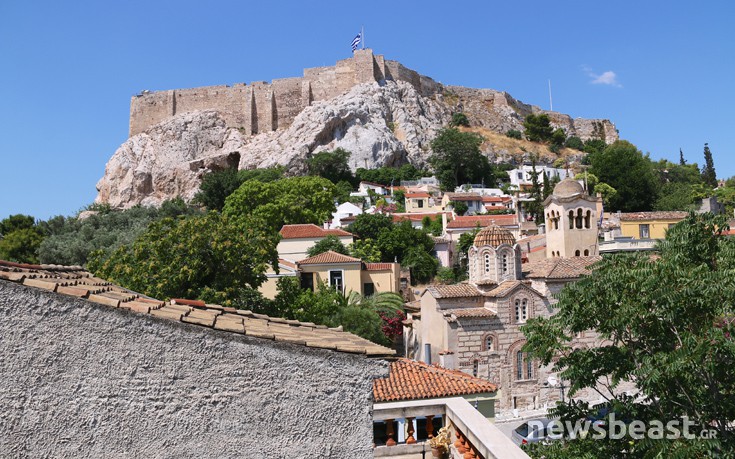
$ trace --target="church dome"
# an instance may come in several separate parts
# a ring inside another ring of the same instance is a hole
[[[584,194],[584,189],[582,185],[576,180],[570,178],[566,178],[560,182],[555,186],[553,191],[553,195],[560,197],[570,197],[579,194]]]
[[[477,247],[488,246],[497,247],[503,244],[514,245],[516,241],[511,232],[505,229],[501,228],[494,224],[491,225],[481,230],[476,236],[474,240],[474,246]]]

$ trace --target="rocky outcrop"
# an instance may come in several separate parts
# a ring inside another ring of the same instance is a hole
[[[425,163],[430,143],[438,130],[448,122],[451,112],[444,104],[422,96],[409,84],[404,82],[388,82],[382,85],[375,83],[357,85],[345,94],[330,100],[317,102],[303,110],[287,129],[247,136],[237,129],[228,127],[217,111],[195,111],[178,115],[128,139],[115,153],[106,166],[105,175],[96,185],[99,193],[96,201],[107,203],[116,208],[128,208],[138,204],[155,205],[177,196],[190,200],[195,195],[204,172],[236,166],[241,169],[284,165],[293,173],[303,172],[306,158],[317,152],[342,148],[352,152],[350,160],[352,169],[404,164],[408,161],[420,165]]]
[[[306,159],[317,152],[343,148],[351,152],[350,164],[353,169],[361,167],[371,168],[408,162],[424,167],[430,155],[430,143],[439,129],[447,125],[453,112],[461,111],[467,114],[472,125],[503,134],[510,129],[523,130],[522,123],[526,114],[542,112],[539,108],[519,102],[506,93],[490,90],[447,86],[442,92],[431,95],[421,95],[413,86],[405,81],[356,84],[348,92],[328,100],[314,102],[298,114],[287,128],[248,136],[241,129],[228,126],[222,114],[215,110],[192,111],[177,115],[131,137],[119,147],[107,164],[103,178],[97,183],[98,195],[96,202],[107,203],[115,208],[128,208],[138,204],[155,205],[178,196],[190,201],[197,191],[203,175],[210,171],[233,167],[244,169],[282,165],[295,174],[305,171]],[[547,111],[554,125],[582,138],[602,138],[608,143],[617,139],[616,127],[606,120],[585,120]],[[486,154],[495,159],[510,153],[486,144]]]

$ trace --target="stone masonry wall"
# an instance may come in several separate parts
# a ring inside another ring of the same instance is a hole
[[[0,398],[0,457],[165,457],[372,458],[372,378],[387,376],[387,363],[360,356],[259,339],[155,318],[0,281]]]
[[[314,101],[330,99],[348,91],[357,84],[375,82],[391,79],[409,82],[418,90],[424,93],[431,91],[438,92],[442,86],[394,61],[386,61],[382,55],[374,55],[371,49],[356,50],[353,57],[337,62],[335,66],[305,69],[303,77],[280,79],[270,82],[254,82],[249,85],[243,83],[230,86],[216,86],[147,93],[135,96],[131,99],[130,122],[130,137],[177,114],[195,110],[218,110],[230,127],[241,128],[249,135],[289,127],[296,116]],[[390,65],[391,71],[386,70]]]

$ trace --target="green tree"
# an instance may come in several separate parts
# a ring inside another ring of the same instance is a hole
[[[414,248],[427,253],[433,252],[434,247],[434,243],[430,236],[420,230],[413,228],[409,221],[405,220],[395,224],[390,228],[382,229],[377,239],[378,247],[383,257],[382,261],[387,262],[391,262],[396,259],[403,265],[405,265],[405,258],[410,250]]]
[[[368,239],[358,239],[348,246],[348,251],[350,256],[361,259],[366,262],[380,262],[381,258],[381,253],[375,241]]]
[[[43,239],[43,237],[36,228],[23,228],[14,230],[7,234],[3,235],[0,241],[0,260],[3,260],[22,263],[38,263],[37,251]]]
[[[679,165],[684,166],[687,164],[683,154],[681,147],[679,153],[680,153],[679,158]]]
[[[586,184],[587,192],[591,194],[591,191],[594,190],[600,179],[595,175],[589,172],[582,172],[575,175],[574,178],[576,180],[581,181]]]
[[[459,201],[450,201],[449,204],[452,208],[455,214],[461,216],[465,215],[469,209],[468,206],[465,202]]]
[[[520,140],[523,138],[522,133],[518,130],[511,129],[506,132],[507,137],[515,139]]]
[[[375,241],[377,241],[380,234],[383,230],[390,230],[393,226],[393,221],[391,216],[383,214],[368,214],[364,213],[357,216],[355,220],[347,229],[347,230],[363,240],[369,239]]]
[[[327,151],[316,153],[306,160],[307,167],[309,175],[322,177],[336,184],[341,181],[345,181],[351,183],[355,183],[355,178],[353,175],[348,163],[351,153],[341,148],[338,148],[331,152]]]
[[[450,267],[439,267],[435,279],[438,282],[442,284],[454,284],[456,281],[455,274],[454,270]]]
[[[478,134],[470,132],[461,132],[454,128],[447,128],[441,130],[437,136],[431,143],[433,153],[429,158],[429,163],[433,168],[443,190],[452,190],[460,184],[484,182],[488,187],[494,185],[495,181],[492,168],[486,156],[481,153],[480,148],[484,139]]]
[[[531,178],[531,184],[530,197],[532,201],[526,203],[525,207],[528,214],[532,217],[535,222],[539,224],[544,222],[543,192],[537,176],[542,173],[537,171],[536,166],[536,155],[531,155],[532,167],[530,174]]]
[[[609,185],[601,182],[596,184],[594,189],[595,197],[598,193],[602,196],[603,204],[606,207],[610,206],[610,203],[617,193],[615,189]]]
[[[427,251],[418,247],[411,247],[406,253],[402,261],[401,266],[410,270],[411,274],[411,279],[413,283],[428,283],[435,275],[439,266],[439,261]]]
[[[666,423],[686,416],[693,424],[692,432],[696,437],[701,429],[716,428],[717,438],[712,440],[680,439],[611,440],[614,452],[600,457],[731,457],[735,448],[732,424],[735,418],[735,348],[732,297],[735,290],[735,241],[721,236],[728,227],[725,216],[699,215],[692,214],[669,230],[666,239],[658,245],[659,257],[623,254],[603,258],[588,276],[576,283],[568,284],[561,292],[552,317],[531,319],[522,329],[527,338],[526,349],[544,365],[551,364],[569,384],[570,396],[583,389],[603,387],[601,391],[613,404],[617,412],[645,422],[656,420]],[[564,420],[582,419],[594,411],[585,405],[568,403],[560,404],[559,412]],[[573,337],[590,330],[598,333],[597,348],[577,347],[572,344]],[[640,399],[612,392],[623,381],[633,382],[639,391]],[[702,449],[708,449],[711,454],[701,454]]]
[[[712,188],[716,188],[718,184],[713,160],[711,152],[709,148],[708,143],[704,143],[704,154],[705,164],[702,169],[702,179],[705,184]]]
[[[262,182],[270,182],[283,178],[283,167],[279,166],[274,168],[242,170],[240,171],[234,168],[211,172],[206,174],[203,178],[198,191],[194,198],[193,203],[202,205],[209,210],[216,210],[221,211],[224,207],[226,198],[236,190],[243,183],[249,180],[258,180]]]
[[[566,136],[566,132],[562,128],[558,128],[553,131],[550,141],[554,146],[560,147],[564,146],[567,139]]]
[[[244,299],[252,298],[250,290],[258,288],[265,279],[266,267],[277,263],[277,234],[255,220],[233,220],[213,210],[205,215],[176,220],[168,218],[151,224],[147,230],[130,245],[121,246],[105,259],[98,251],[90,256],[89,269],[97,275],[131,289],[159,299],[178,298],[199,299],[228,306],[241,307],[252,307]]]
[[[14,231],[24,229],[33,229],[36,225],[35,219],[33,216],[20,214],[14,214],[0,221],[0,237],[9,234]]]
[[[422,220],[422,229],[429,234],[436,236],[441,236],[444,230],[441,216],[433,219],[429,216],[425,216]]]
[[[348,250],[340,240],[340,239],[333,235],[329,235],[317,242],[317,243],[307,250],[307,254],[309,258],[328,251],[333,251],[344,255],[348,255]]]
[[[461,126],[465,127],[469,127],[470,125],[468,117],[463,113],[459,112],[453,114],[452,117],[450,124],[451,127],[457,127]]]
[[[255,180],[251,180],[244,183],[233,193],[227,198],[223,213],[231,218],[254,217],[265,222],[272,231],[277,232],[284,224],[300,224],[311,223],[319,225],[330,218],[332,213],[336,210],[334,200],[337,193],[335,185],[327,179],[319,177],[292,177],[266,183]]]
[[[575,149],[581,151],[584,149],[584,143],[579,137],[575,136],[572,136],[565,140],[564,146],[567,148]]]
[[[394,191],[392,197],[393,200],[396,205],[396,212],[405,212],[405,192],[399,189]]]
[[[200,214],[198,210],[188,206],[182,199],[178,198],[173,200],[165,201],[159,208],[138,206],[125,210],[102,209],[96,213],[81,220],[74,216],[68,217],[58,216],[39,224],[48,235],[39,246],[38,251],[40,263],[70,265],[85,265],[91,252],[101,250],[103,258],[122,245],[131,244],[138,236],[144,232],[150,223],[166,218],[178,218],[179,216]]]
[[[618,192],[610,198],[610,210],[630,212],[651,210],[657,197],[658,185],[650,159],[642,154],[634,145],[626,141],[617,141],[605,148],[602,152],[591,154],[591,165],[590,172],[599,178],[599,181],[606,183]]]
[[[468,261],[469,261],[468,256],[469,249],[473,246],[476,235],[480,232],[481,228],[479,226],[472,230],[468,232],[461,235],[457,244],[457,259],[459,263],[459,267],[462,272],[466,272],[469,268]]]
[[[602,140],[598,139],[589,139],[584,142],[583,151],[592,154],[599,153],[603,151],[608,145]]]
[[[547,114],[529,114],[526,118],[523,124],[525,129],[525,136],[528,140],[536,142],[547,142],[551,140],[554,131],[550,124],[550,120]]]
[[[409,181],[418,179],[431,174],[427,171],[418,169],[410,163],[398,167],[384,166],[384,167],[373,169],[358,168],[356,171],[356,177],[357,181],[365,181],[377,183],[387,186],[392,184],[399,185],[401,180]]]

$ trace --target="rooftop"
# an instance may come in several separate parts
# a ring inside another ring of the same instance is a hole
[[[283,239],[314,238],[324,237],[332,235],[335,236],[352,236],[352,234],[346,231],[339,229],[324,229],[314,224],[296,224],[294,225],[285,225],[281,228],[280,233]]]
[[[528,263],[523,265],[523,272],[526,278],[564,279],[575,279],[590,273],[590,266],[602,258],[598,256],[591,256],[587,257],[557,258],[546,259]]]
[[[453,298],[476,297],[482,296],[477,288],[467,283],[459,283],[461,284],[447,285],[433,285],[428,287],[427,290],[434,298]]]
[[[494,224],[491,224],[476,234],[473,244],[476,247],[490,246],[496,248],[504,244],[512,246],[517,242],[511,232]]]
[[[424,399],[496,392],[498,388],[496,384],[472,376],[460,371],[446,369],[438,366],[405,359],[400,359],[391,363],[389,377],[376,379],[373,383],[373,391],[375,402],[391,402],[395,401]]]
[[[640,221],[663,220],[681,220],[687,217],[688,212],[682,211],[653,211],[649,212],[620,213],[620,221]]]
[[[513,214],[507,215],[484,215],[462,216],[458,216],[447,224],[447,228],[474,228],[478,226],[482,227],[486,227],[494,224],[498,226],[518,226],[517,216]]]
[[[305,259],[298,262],[299,265],[321,264],[346,263],[361,263],[360,259],[337,253],[333,251],[328,251]]]
[[[458,193],[448,192],[444,195],[451,201],[482,201],[482,196],[477,193]]]
[[[316,324],[271,317],[249,311],[209,304],[196,300],[176,299],[166,302],[144,296],[96,277],[78,266],[68,267],[53,265],[39,265],[23,264],[0,261],[0,282],[8,281],[66,296],[82,299],[112,308],[126,309],[141,315],[153,316],[166,320],[185,323],[251,337],[295,344],[308,347],[375,356],[394,356],[394,351],[347,332]]]

